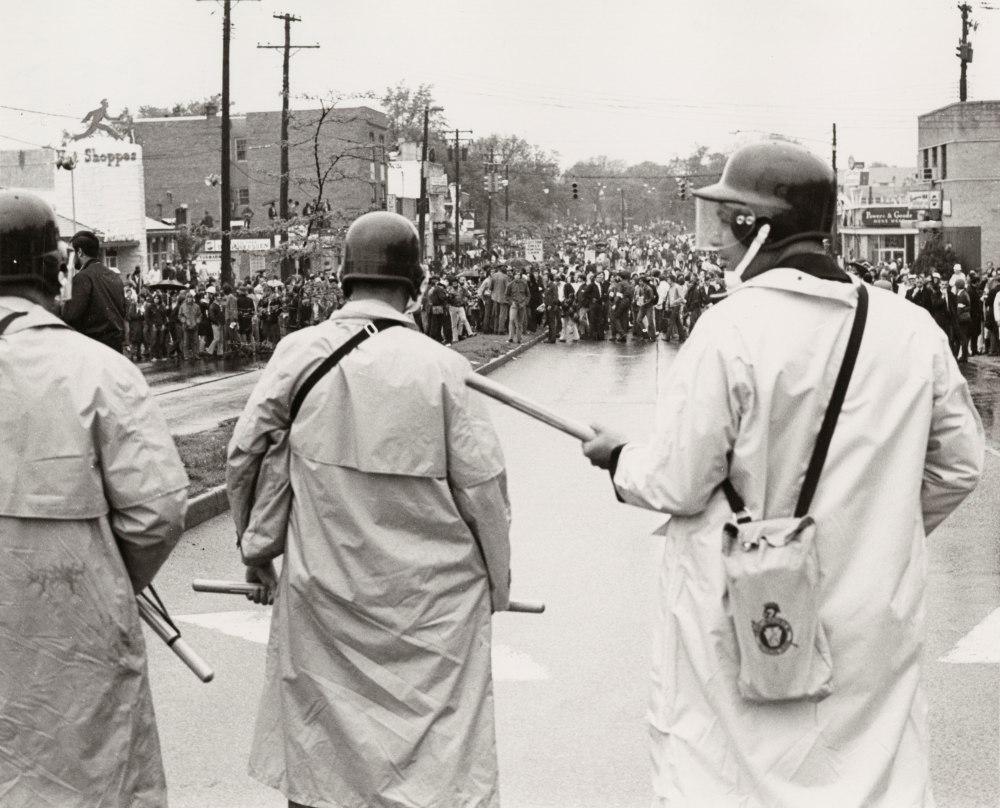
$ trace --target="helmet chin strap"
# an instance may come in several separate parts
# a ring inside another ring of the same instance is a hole
[[[742,275],[756,257],[770,234],[771,228],[770,224],[764,223],[761,227],[744,256],[734,271],[735,275],[743,281]]]

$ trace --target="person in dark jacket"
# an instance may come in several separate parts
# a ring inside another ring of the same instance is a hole
[[[554,273],[550,270],[543,292],[544,315],[547,328],[547,342],[555,343],[559,335],[560,325],[560,313],[559,284]]]
[[[80,231],[73,236],[71,243],[74,254],[73,264],[76,271],[72,281],[72,297],[64,305],[61,313],[64,321],[80,333],[106,345],[121,354],[124,346],[126,308],[123,282],[120,273],[105,266],[100,260],[100,241],[92,231]]]
[[[436,341],[447,345],[451,345],[450,324],[450,319],[448,311],[448,291],[439,278],[434,278],[428,296],[429,313],[428,324],[428,335]]]
[[[162,298],[161,293],[157,291],[153,295],[146,309],[144,317],[146,330],[146,339],[151,359],[157,361],[165,358],[165,330],[167,319],[167,313]]]
[[[970,336],[968,350],[971,355],[975,356],[979,354],[979,341],[983,326],[983,311],[982,298],[983,286],[977,272],[969,272],[966,291],[970,300],[970,316],[971,320],[969,332]]]

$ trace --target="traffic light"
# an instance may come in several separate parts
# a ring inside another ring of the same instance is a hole
[[[679,199],[683,201],[687,199],[688,191],[688,181],[684,178],[679,178],[677,181],[677,195]]]
[[[578,183],[574,181],[571,185],[572,193],[572,197],[575,201],[579,198],[578,193]]]
[[[956,49],[956,55],[962,62],[969,63],[973,62],[973,50],[970,43],[964,43],[960,42]]]
[[[484,190],[488,193],[492,193],[495,189],[493,179],[493,175],[486,173],[483,178],[483,184]]]

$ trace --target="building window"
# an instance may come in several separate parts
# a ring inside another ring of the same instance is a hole
[[[929,168],[929,149],[926,148],[922,150],[923,168]]]
[[[934,148],[933,146],[931,151],[932,163],[932,167],[936,168],[938,165],[938,149],[936,145]]]
[[[376,164],[373,160],[370,164],[370,181],[375,182],[377,178],[376,168]]]
[[[163,216],[163,206],[161,203],[157,203],[157,218],[162,220]]]
[[[382,134],[380,134],[378,139],[380,144],[384,144],[385,140],[385,136]]]
[[[947,157],[946,144],[943,144],[940,148],[940,179],[947,179]]]
[[[250,192],[248,188],[239,188],[238,191],[238,204],[241,206],[248,206],[250,203]]]
[[[374,142],[375,140],[374,132],[370,131],[369,133],[369,137],[371,142]]]
[[[247,158],[247,140],[244,138],[237,138],[235,141],[235,158],[237,162],[246,162]]]

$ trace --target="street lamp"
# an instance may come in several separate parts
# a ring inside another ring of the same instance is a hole
[[[70,172],[71,182],[71,204],[73,224],[75,230],[77,227],[75,201],[75,189],[74,170],[77,164],[77,160],[75,155],[65,154],[57,160],[56,163],[57,168],[61,168]]]

